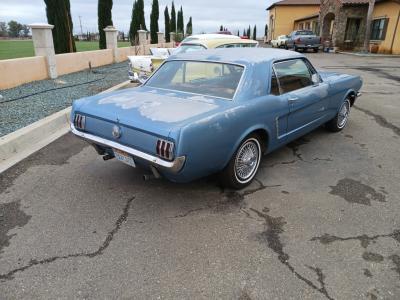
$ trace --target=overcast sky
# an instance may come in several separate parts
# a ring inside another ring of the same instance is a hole
[[[249,0],[237,2],[230,0],[181,0],[174,3],[177,11],[182,4],[183,8],[185,27],[190,15],[193,19],[193,27],[194,33],[209,32],[217,31],[221,23],[235,34],[239,28],[241,33],[249,26],[257,25],[257,36],[262,36],[266,20],[266,8],[272,3],[278,0]],[[38,22],[47,22],[45,11],[45,5],[43,0],[0,0],[0,21],[7,21],[14,20],[26,24]],[[80,33],[79,16],[81,16],[83,32],[91,31],[92,32],[97,31],[97,0],[70,0],[71,6],[71,10],[75,33]],[[130,22],[132,7],[134,0],[114,0],[112,12],[114,25],[120,30],[128,31]],[[166,4],[170,7],[171,1],[159,0],[160,8],[160,17],[159,21],[160,31],[164,31],[164,9]],[[145,4],[145,8],[146,24],[149,30],[149,20],[152,0],[144,0]]]

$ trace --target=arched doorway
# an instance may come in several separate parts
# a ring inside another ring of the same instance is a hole
[[[332,42],[334,40],[335,20],[335,14],[331,12],[329,12],[324,16],[322,24],[323,24],[322,27],[321,37],[323,41],[327,41],[328,40]]]

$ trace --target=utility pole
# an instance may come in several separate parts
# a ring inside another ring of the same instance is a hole
[[[83,33],[81,20],[81,16],[79,16],[80,27],[81,31],[81,36],[83,36]]]

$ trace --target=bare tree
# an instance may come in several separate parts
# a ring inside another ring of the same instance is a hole
[[[372,17],[373,11],[374,10],[375,0],[369,0],[367,17],[366,24],[366,29],[365,34],[363,51],[365,52],[369,52],[369,47],[371,32]]]

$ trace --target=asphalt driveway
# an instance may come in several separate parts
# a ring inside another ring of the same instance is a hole
[[[99,299],[122,298],[147,299],[217,298],[226,299],[400,299],[400,293],[400,58],[367,58],[319,53],[308,55],[315,65],[326,69],[363,75],[364,81],[363,94],[352,111],[348,127],[339,134],[328,133],[322,128],[265,157],[255,181],[251,186],[239,192],[220,189],[214,177],[183,185],[174,184],[163,180],[143,181],[140,171],[114,161],[103,162],[88,145],[68,134],[0,175],[0,299],[63,298]]]

